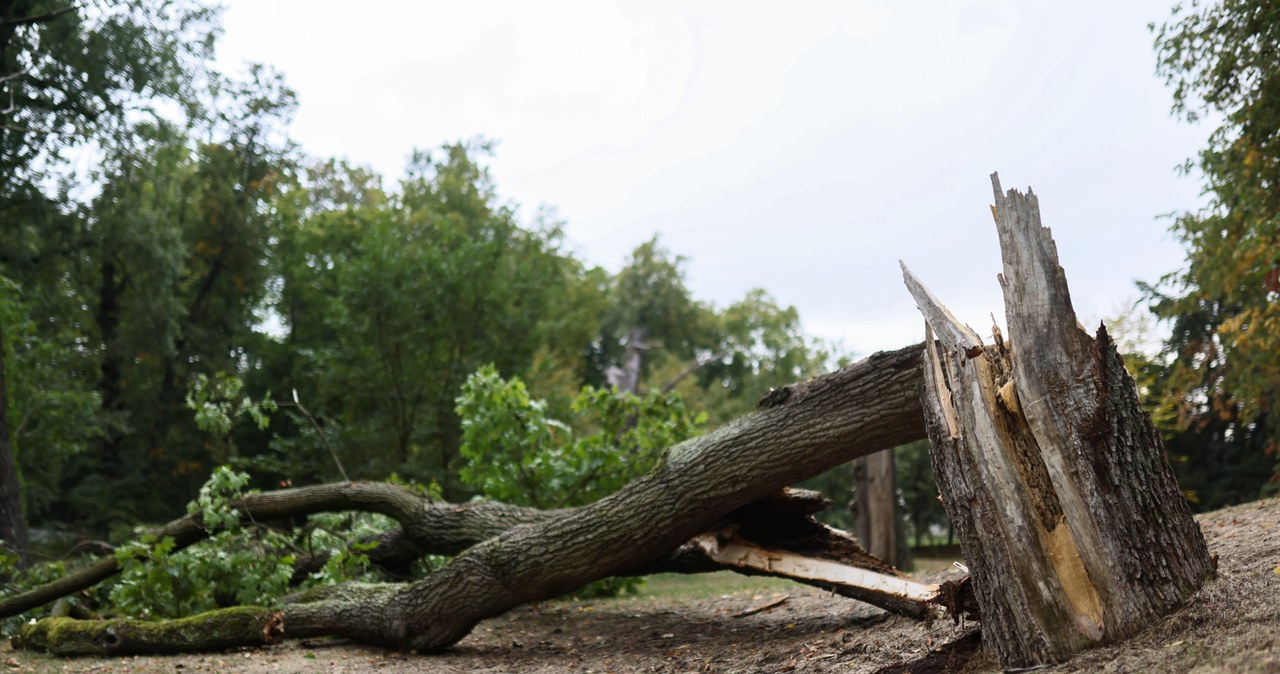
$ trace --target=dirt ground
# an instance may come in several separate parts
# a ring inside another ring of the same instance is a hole
[[[926,626],[859,603],[798,585],[726,575],[733,580],[689,585],[690,592],[605,601],[562,601],[520,609],[480,625],[474,633],[445,655],[417,656],[337,642],[297,642],[249,651],[201,655],[62,660],[23,652],[0,652],[7,672],[187,673],[424,672],[638,673],[643,672],[894,672],[977,630],[977,624],[954,626],[948,621]],[[1198,517],[1212,551],[1219,556],[1219,575],[1183,608],[1129,642],[1087,652],[1062,665],[1035,672],[1280,672],[1280,499],[1270,499]],[[934,671],[998,672],[998,668],[979,650],[972,648],[933,658]],[[784,598],[780,605],[746,617],[737,614]]]

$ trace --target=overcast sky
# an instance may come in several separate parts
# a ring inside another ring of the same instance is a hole
[[[410,149],[483,135],[500,142],[491,167],[500,192],[530,218],[541,204],[558,209],[572,249],[588,261],[616,271],[634,247],[659,232],[667,248],[687,257],[688,282],[696,297],[724,307],[757,286],[798,309],[807,330],[863,354],[921,340],[924,325],[901,281],[900,258],[961,318],[988,335],[991,311],[1004,323],[996,275],[1000,268],[988,174],[998,170],[1005,187],[1033,188],[1039,196],[1045,224],[1052,228],[1081,319],[1094,324],[1137,296],[1134,280],[1153,280],[1180,267],[1184,254],[1161,215],[1198,204],[1199,182],[1173,171],[1202,145],[1209,129],[1172,119],[1169,91],[1156,76],[1149,23],[1167,18],[1171,2],[862,1],[814,2],[363,2],[230,0],[218,59],[225,69],[255,60],[281,69],[301,99],[293,136],[314,156],[343,156],[396,178]]]

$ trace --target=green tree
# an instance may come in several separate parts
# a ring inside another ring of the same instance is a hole
[[[191,80],[212,56],[217,10],[192,2],[68,2],[64,0],[0,0],[0,193],[9,208],[24,206],[43,192],[35,179],[41,168],[56,164],[65,151],[89,139],[111,137],[127,124],[128,113],[147,109],[157,98],[184,99]]]
[[[461,478],[488,498],[545,509],[585,505],[611,493],[655,467],[667,448],[692,436],[706,416],[689,412],[677,394],[652,392],[642,397],[618,390],[583,387],[574,402],[569,422],[548,417],[545,402],[532,398],[520,378],[503,379],[492,366],[484,366],[468,378],[457,401],[457,411],[462,421],[463,433]]]
[[[797,309],[793,306],[781,306],[764,289],[753,289],[741,300],[714,314],[712,321],[713,354],[696,373],[696,383],[704,392],[697,399],[706,409],[713,423],[724,423],[750,410],[770,389],[821,374],[831,366],[830,350],[804,333]]]
[[[69,196],[65,154],[75,147],[116,135],[158,98],[179,98],[210,56],[217,12],[191,2],[147,3],[140,0],[112,3],[17,0],[0,2],[0,224],[0,272],[18,283],[19,290],[6,289],[11,298],[22,295],[37,337],[23,343],[59,346],[65,350],[55,354],[42,347],[51,360],[15,367],[25,352],[17,349],[0,354],[10,389],[35,392],[32,397],[8,395],[0,406],[0,425],[10,429],[13,444],[23,439],[14,431],[49,430],[51,424],[36,424],[40,416],[65,408],[64,387],[45,388],[35,385],[52,364],[68,366],[67,373],[88,375],[82,364],[96,349],[82,334],[67,338],[88,322],[83,315],[87,298],[70,278],[77,256],[89,245]],[[0,461],[0,492],[20,494],[15,462]],[[75,422],[63,437],[86,438],[98,423],[94,414]],[[26,412],[15,422],[13,404],[26,404]],[[4,522],[0,529],[12,531],[26,522]],[[52,446],[49,465],[61,465]],[[18,323],[8,324],[10,335]]]
[[[224,461],[219,445],[199,433],[183,405],[189,383],[198,375],[240,371],[246,365],[256,310],[266,293],[269,254],[280,213],[269,206],[287,180],[289,147],[278,130],[293,107],[292,94],[271,73],[254,68],[245,81],[215,79],[207,105],[193,106],[185,128],[164,120],[148,120],[133,126],[127,136],[104,141],[102,166],[93,176],[101,186],[98,195],[81,210],[80,253],[64,263],[85,309],[85,337],[97,359],[95,384],[106,429],[93,452],[75,463],[75,470],[60,486],[66,493],[56,517],[95,526],[165,517],[181,504],[213,466]]]
[[[0,275],[0,404],[9,413],[0,432],[0,443],[7,452],[0,461],[13,461],[13,474],[18,478],[21,489],[5,492],[5,497],[30,518],[39,519],[46,515],[60,499],[57,489],[47,488],[61,481],[71,459],[81,454],[96,438],[101,430],[97,413],[99,401],[83,369],[91,363],[78,352],[84,343],[75,331],[59,322],[41,332],[32,318],[31,304],[47,302],[47,298],[27,297],[17,283]],[[26,547],[21,531],[0,532],[0,538],[20,547]]]
[[[1171,19],[1155,29],[1159,71],[1173,88],[1175,111],[1191,121],[1203,118],[1219,122],[1196,160],[1184,168],[1198,167],[1205,177],[1206,208],[1178,216],[1172,228],[1188,246],[1187,268],[1163,279],[1160,286],[1146,289],[1155,315],[1172,322],[1172,334],[1165,347],[1166,370],[1157,384],[1169,417],[1194,434],[1206,433],[1218,449],[1202,451],[1185,442],[1185,462],[1214,471],[1214,466],[1249,465],[1243,455],[1261,450],[1275,458],[1280,413],[1280,194],[1275,189],[1280,180],[1280,7],[1253,0],[1228,0],[1218,3],[1192,3],[1175,7]],[[1257,485],[1265,480],[1265,473],[1255,476]],[[1238,483],[1231,491],[1242,496]]]
[[[342,165],[326,165],[313,172],[315,201],[301,206],[307,217],[285,236],[278,309],[286,325],[284,365],[307,382],[300,385],[354,471],[364,477],[384,476],[394,471],[411,478],[439,481],[453,497],[466,495],[453,470],[461,433],[453,402],[468,374],[489,361],[504,371],[520,374],[565,330],[553,312],[577,268],[559,252],[559,224],[538,220],[530,228],[520,225],[514,207],[499,202],[487,170],[477,160],[490,150],[483,144],[454,144],[433,152],[415,152],[398,194],[384,194],[367,173]]]

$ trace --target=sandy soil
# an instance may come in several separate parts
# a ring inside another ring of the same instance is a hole
[[[976,624],[936,623],[930,626],[890,616],[877,609],[801,586],[775,583],[693,598],[657,597],[601,601],[564,601],[522,608],[485,623],[450,652],[435,656],[416,656],[337,642],[296,642],[270,648],[212,655],[63,660],[21,652],[0,652],[8,672],[241,672],[247,674],[283,672],[436,672],[630,673],[651,672],[856,672],[905,671],[935,650],[976,630]],[[1129,642],[1088,652],[1062,665],[1038,672],[1280,672],[1280,499],[1270,499],[1198,517],[1212,551],[1219,556],[1219,575],[1183,608]],[[936,671],[999,671],[970,639],[975,647],[932,658]],[[735,615],[785,597],[783,604],[751,616]]]

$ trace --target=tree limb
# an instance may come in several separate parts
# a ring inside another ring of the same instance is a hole
[[[0,19],[0,27],[5,27],[27,25],[47,22],[66,14],[73,12],[81,8],[77,5],[70,5],[72,6],[42,14],[16,18],[12,19]]]
[[[801,533],[793,513],[775,521],[750,509],[786,486],[850,459],[921,438],[924,434],[919,398],[921,347],[917,345],[893,352],[881,353],[834,373],[772,391],[755,411],[705,436],[669,448],[660,467],[608,497],[581,508],[549,512],[485,502],[460,506],[430,502],[407,490],[389,485],[350,482],[246,496],[238,507],[258,520],[295,516],[326,509],[370,510],[398,519],[410,540],[446,554],[463,553],[426,579],[375,594],[346,594],[329,604],[310,604],[311,610],[287,608],[285,618],[293,637],[296,625],[366,642],[425,652],[446,648],[467,634],[477,622],[524,603],[559,596],[597,578],[709,564],[705,546],[687,544],[700,534],[728,539],[738,535],[762,548],[803,546],[806,535],[787,543],[787,533]],[[834,557],[845,563],[884,567],[851,540],[813,522],[824,531],[817,551],[801,553],[816,559]],[[207,535],[195,516],[173,521],[158,532],[185,546]],[[43,602],[33,603],[32,592],[0,603],[0,615],[10,615]],[[114,558],[90,567],[99,580],[116,571]],[[809,583],[830,586],[828,582],[810,579]]]

